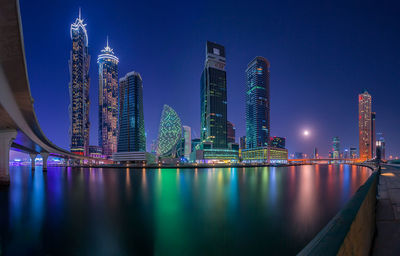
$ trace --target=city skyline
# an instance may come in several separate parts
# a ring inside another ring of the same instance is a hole
[[[321,123],[315,120],[320,113],[313,113],[317,116],[313,116],[311,112],[309,116],[305,116],[299,121],[296,117],[296,108],[288,112],[290,115],[285,115],[285,109],[278,102],[285,101],[291,97],[289,92],[285,94],[273,93],[283,85],[273,79],[281,79],[279,74],[283,71],[278,69],[280,60],[276,59],[272,61],[274,69],[271,80],[271,99],[273,106],[271,109],[271,115],[272,131],[271,136],[283,136],[287,137],[287,142],[290,152],[298,151],[309,152],[308,147],[312,149],[315,145],[320,149],[321,155],[328,151],[323,149],[330,148],[329,141],[330,137],[338,134],[342,142],[345,147],[357,146],[357,139],[347,139],[350,137],[356,137],[357,131],[357,124],[353,121],[349,122],[345,122],[347,127],[343,130],[330,128],[331,127],[318,128]],[[255,56],[246,57],[247,61],[243,63],[234,60],[235,52],[235,45],[229,42],[225,44],[225,40],[214,39],[214,37],[206,37],[198,44],[203,45],[206,40],[216,41],[226,46],[227,52],[233,59],[229,57],[227,73],[228,95],[228,119],[236,124],[237,139],[244,135],[244,115],[239,115],[229,114],[230,113],[244,113],[243,103],[245,82],[237,82],[236,80],[230,80],[230,76],[236,75],[234,69],[240,68],[237,77],[241,77],[242,81],[245,80],[244,66]],[[155,85],[151,81],[153,75],[159,75],[155,72],[143,77],[145,81],[149,78],[149,83],[145,82],[144,91],[144,104],[150,104],[161,102],[161,104],[168,103],[180,113],[184,124],[188,124],[194,131],[195,137],[199,137],[199,124],[195,117],[198,116],[198,104],[192,103],[197,100],[196,90],[198,87],[198,83],[194,83],[189,86],[193,92],[191,96],[193,100],[183,102],[189,107],[186,109],[181,107],[179,102],[172,97],[168,97],[169,93],[167,91],[162,103],[158,98],[163,94],[159,95],[152,94],[152,90],[163,88]],[[356,119],[354,113],[357,109],[357,105],[353,102],[361,88],[354,89],[342,92],[348,96],[344,97],[350,99],[350,103],[343,104],[352,106],[351,111],[338,113],[338,114],[347,119]],[[90,32],[98,20],[93,16],[86,14],[83,10],[85,22],[91,25],[89,30],[89,40],[90,50],[89,54],[94,55],[97,49],[90,44],[104,44],[104,35],[102,41],[98,42],[92,37]],[[149,127],[153,127],[153,123],[152,119],[158,119],[158,115],[149,114],[145,113],[147,123],[149,119],[150,125],[146,125],[146,131],[149,136],[147,140],[148,144],[154,138],[154,134],[157,133],[156,129],[149,129]],[[96,118],[92,118],[92,114],[98,112],[93,107],[96,103],[92,103],[90,112],[91,116],[90,121],[92,123],[90,144],[95,144],[96,138],[95,132],[92,131],[97,129],[95,129]],[[378,114],[376,131],[390,134],[391,132],[381,128],[384,120],[383,115],[386,113],[374,108]],[[125,69],[134,69],[139,71],[148,72],[145,61],[131,67],[128,63],[121,65]],[[307,127],[311,130],[312,134],[311,138],[304,142],[302,137],[298,135],[303,127]],[[35,99],[35,108],[40,108],[41,102],[39,93],[35,93],[35,78],[31,82],[33,95]],[[53,131],[49,131],[49,138],[57,144],[65,147],[65,143],[62,143],[61,134],[55,136]],[[123,46],[112,34],[113,40],[113,44],[119,45],[118,52],[126,50],[126,46]],[[38,114],[39,120],[43,127],[43,130],[47,133],[49,125],[40,117],[44,114]],[[387,151],[393,152],[394,145],[387,135],[386,137],[387,141]],[[92,88],[98,86],[96,80],[92,79],[91,84],[91,101],[96,94],[92,93]],[[260,48],[258,55],[262,55],[270,59],[271,54]],[[205,51],[198,47],[191,47],[197,49],[191,53],[197,56]],[[290,117],[290,120],[280,119],[276,118],[277,114],[282,115],[281,111],[286,118]],[[306,105],[306,107],[299,105],[299,109],[311,107],[305,102],[301,101],[297,103]],[[289,122],[293,125],[287,125],[291,131],[284,130],[285,122]],[[190,72],[197,73],[201,72],[201,69],[191,68]],[[202,64],[203,60],[195,57],[197,66]],[[173,92],[181,86],[178,85],[170,87]],[[109,30],[102,27],[103,35],[108,33]],[[29,50],[26,49],[28,60],[28,67],[30,62],[29,55]],[[194,117],[187,118],[188,109]],[[286,86],[286,90],[294,90],[293,86]],[[133,53],[138,54],[139,50],[130,49]],[[332,129],[327,137],[326,135],[328,129]],[[90,8],[82,8],[90,13]],[[60,106],[55,105],[55,109],[61,109]],[[49,113],[46,111],[38,111],[38,113]],[[76,8],[75,11],[68,15],[76,14]],[[144,106],[145,111],[151,111]],[[305,119],[314,119],[314,121],[308,121]],[[329,125],[333,122],[324,122]],[[375,97],[375,92],[370,93],[376,98]],[[59,88],[63,83],[58,83]],[[90,72],[97,70],[92,68]],[[317,110],[323,112],[323,108]],[[30,78],[32,75],[32,71],[30,71]],[[21,7],[24,9],[24,2]],[[195,106],[188,106],[189,103]],[[23,20],[23,25],[27,24]],[[275,62],[278,65],[275,68]],[[149,100],[153,97],[155,100]],[[287,108],[291,107],[288,104]],[[55,126],[52,123],[51,127]],[[92,66],[94,64],[92,59]],[[338,126],[336,124],[331,126]],[[26,38],[29,38],[29,34]],[[176,79],[174,76],[172,79]],[[92,78],[95,76],[91,75]]]

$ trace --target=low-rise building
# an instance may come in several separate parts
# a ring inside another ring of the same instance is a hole
[[[261,147],[250,149],[242,149],[241,153],[242,161],[245,163],[287,163],[288,161],[288,153],[287,149],[282,148],[270,147],[266,147]]]

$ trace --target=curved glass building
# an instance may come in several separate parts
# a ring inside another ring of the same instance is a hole
[[[180,140],[182,133],[182,126],[181,121],[179,117],[175,111],[168,105],[164,105],[161,117],[158,136],[157,147],[156,152],[158,156],[168,158],[172,158],[176,157],[176,149],[177,145]]]
[[[72,48],[69,61],[70,77],[69,89],[70,95],[70,104],[69,108],[70,122],[71,126],[69,132],[71,141],[70,146],[70,152],[81,155],[89,155],[89,131],[90,127],[89,116],[89,110],[90,106],[89,97],[89,89],[90,83],[89,74],[90,56],[88,52],[88,38],[86,28],[86,24],[84,24],[79,10],[79,16],[73,24],[71,24],[70,33],[72,44]]]
[[[100,52],[102,52],[98,57],[97,62],[99,66],[99,139],[98,144],[102,148],[103,156],[111,157],[113,153],[117,152],[118,118],[118,64],[119,60],[114,54],[113,49],[110,48],[107,40],[107,46]]]

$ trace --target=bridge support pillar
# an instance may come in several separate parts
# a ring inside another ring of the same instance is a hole
[[[17,135],[17,131],[15,130],[9,129],[11,130],[0,130],[0,186],[7,186],[10,184],[9,167],[9,158],[10,148]]]
[[[29,156],[30,154],[31,162],[31,167],[33,171],[35,168],[35,160],[37,156],[37,154],[35,153],[30,153]]]
[[[42,152],[39,154],[41,154],[43,161],[43,171],[47,171],[47,162],[49,155],[50,154],[46,152]]]

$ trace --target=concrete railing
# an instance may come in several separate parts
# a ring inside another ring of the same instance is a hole
[[[376,194],[379,174],[375,170],[365,183],[359,188],[355,194],[345,206],[317,235],[298,255],[368,255],[372,246],[375,230],[375,218]]]

